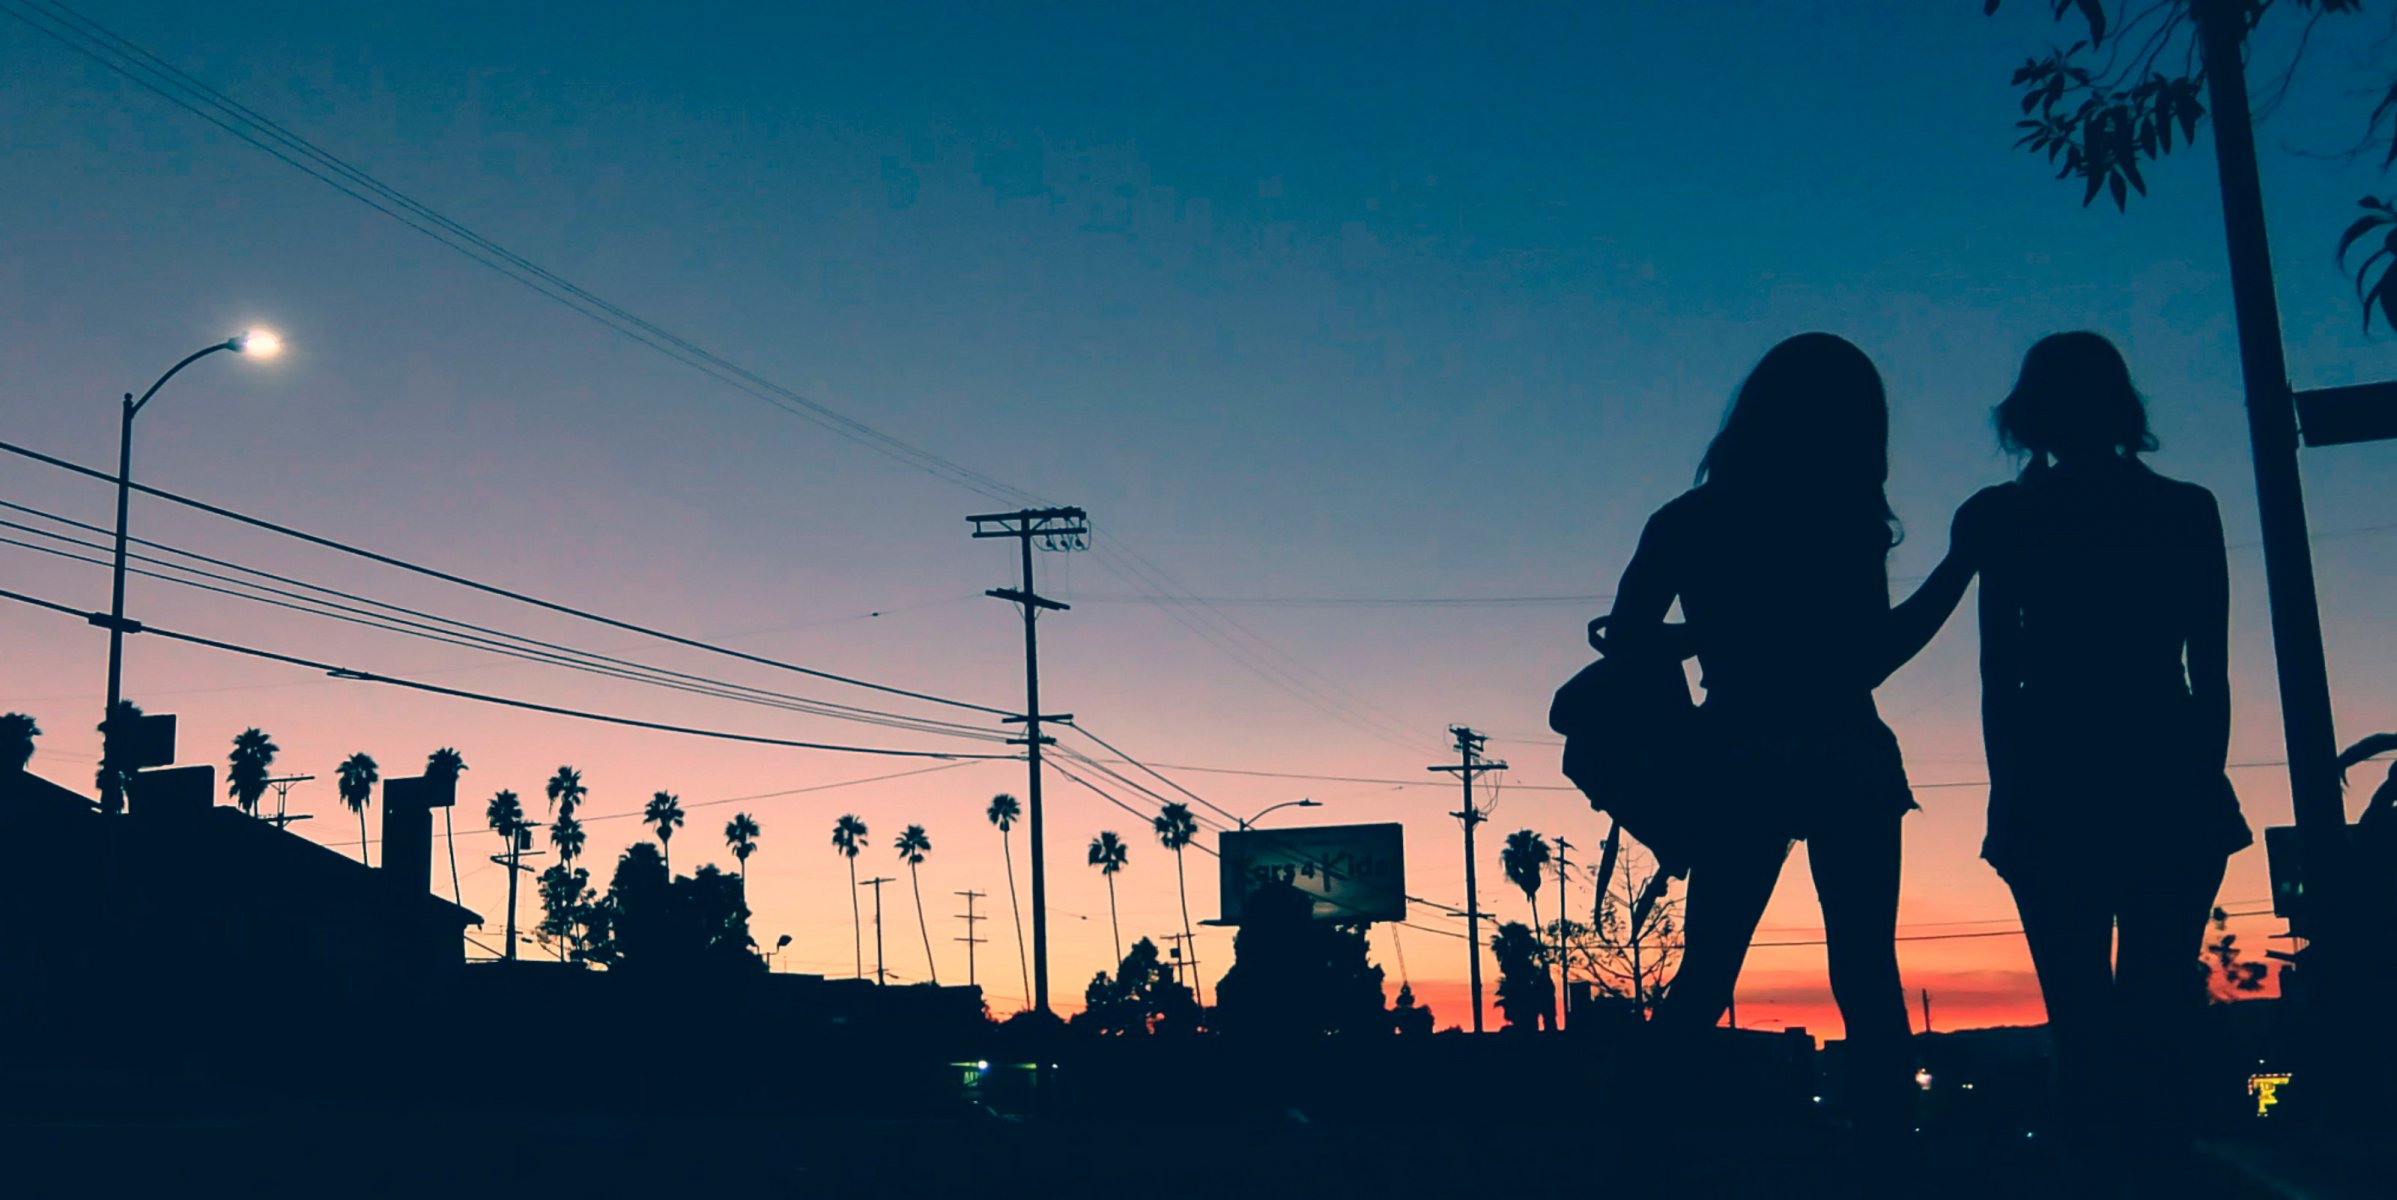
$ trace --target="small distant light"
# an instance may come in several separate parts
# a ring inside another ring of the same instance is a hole
[[[975,1068],[979,1071],[989,1071],[990,1065],[987,1060],[978,1060],[975,1064]]]
[[[1933,1080],[1932,1073],[1927,1069],[1918,1069],[1914,1079],[1919,1088],[1927,1091],[1931,1088]]]
[[[270,330],[257,329],[245,332],[234,339],[236,349],[244,354],[263,359],[273,358],[280,353],[282,346],[279,336]]]

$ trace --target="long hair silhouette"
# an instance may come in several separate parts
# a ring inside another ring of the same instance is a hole
[[[1695,480],[1742,494],[1839,510],[1868,511],[1896,536],[1897,520],[1886,499],[1888,420],[1886,393],[1880,374],[1868,356],[1844,337],[1813,331],[1786,339],[1767,352],[1738,389],[1721,427],[1700,461]]]

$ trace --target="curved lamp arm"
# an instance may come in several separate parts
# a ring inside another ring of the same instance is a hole
[[[144,407],[164,384],[183,369],[207,355],[221,351],[237,351],[242,349],[242,338],[234,337],[220,343],[213,344],[189,355],[170,368],[144,392],[138,402],[127,394],[128,416],[135,415]]]

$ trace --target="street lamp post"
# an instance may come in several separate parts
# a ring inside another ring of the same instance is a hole
[[[129,626],[124,618],[132,432],[135,418],[168,380],[199,359],[220,351],[232,351],[269,359],[281,350],[280,340],[271,332],[256,329],[206,347],[183,358],[163,374],[137,400],[128,392],[122,400],[111,606],[107,625],[110,634],[105,708],[101,728],[103,736],[102,807],[105,812],[122,812],[123,803],[118,772],[107,769],[118,760],[112,744],[124,732],[115,728],[115,716],[121,697],[122,643]]]
[[[1266,814],[1287,807],[1321,807],[1320,803],[1309,799],[1292,800],[1269,806],[1247,819],[1239,821],[1239,830],[1247,831]]]

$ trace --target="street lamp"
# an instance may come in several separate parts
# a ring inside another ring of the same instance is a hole
[[[166,382],[192,363],[218,351],[232,351],[266,359],[278,355],[282,347],[279,337],[268,330],[251,330],[198,350],[173,365],[136,400],[130,392],[124,395],[122,406],[111,609],[106,625],[110,632],[106,701],[102,725],[103,740],[102,811],[122,811],[119,773],[108,768],[118,760],[111,744],[126,731],[115,729],[115,716],[121,697],[122,640],[130,625],[124,620],[124,596],[127,566],[128,516],[130,490],[131,442],[134,419]]]
[[[1239,830],[1247,831],[1266,814],[1284,807],[1321,807],[1320,803],[1309,799],[1301,799],[1279,803],[1268,807],[1249,818],[1239,822]]]

